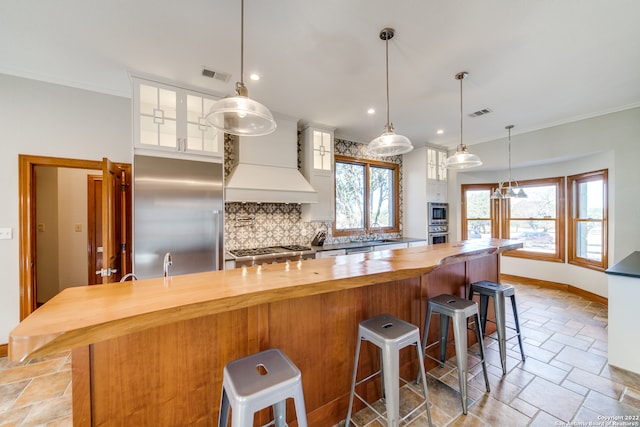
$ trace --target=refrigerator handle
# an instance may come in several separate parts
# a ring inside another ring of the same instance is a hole
[[[223,243],[223,227],[222,222],[223,216],[220,210],[213,210],[214,232],[214,237],[215,241],[214,246],[214,256],[215,260],[214,264],[216,270],[221,270],[222,262],[222,255],[223,251],[221,247]]]

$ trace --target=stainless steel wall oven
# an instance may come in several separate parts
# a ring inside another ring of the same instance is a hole
[[[433,244],[448,243],[448,222],[449,218],[448,207],[448,203],[434,202],[430,202],[428,205],[428,244]]]

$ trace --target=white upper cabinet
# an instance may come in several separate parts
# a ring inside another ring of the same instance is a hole
[[[309,182],[318,193],[318,203],[302,205],[302,220],[307,222],[318,221],[326,222],[333,221],[335,216],[334,209],[335,202],[334,197],[334,136],[333,129],[313,125],[309,125],[302,130],[301,139],[301,153],[302,173]]]
[[[208,125],[205,117],[211,106],[217,99],[211,96],[201,93],[156,82],[133,77],[134,92],[133,103],[134,147],[138,149],[157,151],[178,155],[187,154],[204,155],[222,158],[224,151],[223,139],[224,133]]]
[[[445,162],[447,157],[447,151],[445,150],[429,147],[427,147],[427,179],[432,180],[443,181],[447,181],[447,170],[445,166]]]

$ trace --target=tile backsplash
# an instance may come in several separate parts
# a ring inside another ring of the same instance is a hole
[[[285,244],[309,245],[315,234],[321,230],[327,232],[327,244],[349,241],[352,237],[346,236],[332,237],[332,223],[304,222],[301,218],[301,206],[297,204],[273,203],[235,203],[225,203],[225,250],[264,247]],[[366,144],[339,139],[335,139],[335,153],[342,155],[359,158],[373,158],[366,155]],[[225,179],[230,174],[235,154],[233,148],[233,137],[225,134]],[[400,205],[402,211],[402,156],[394,156],[383,160],[400,164]],[[400,237],[402,233],[392,233],[379,236],[387,238]]]

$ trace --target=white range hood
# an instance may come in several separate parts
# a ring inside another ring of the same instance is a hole
[[[299,203],[317,203],[318,197],[315,190],[298,170],[297,129],[297,121],[280,115],[274,114],[277,124],[277,130],[269,135],[257,137],[239,137],[235,145],[236,164],[228,178],[225,187],[225,202]]]

